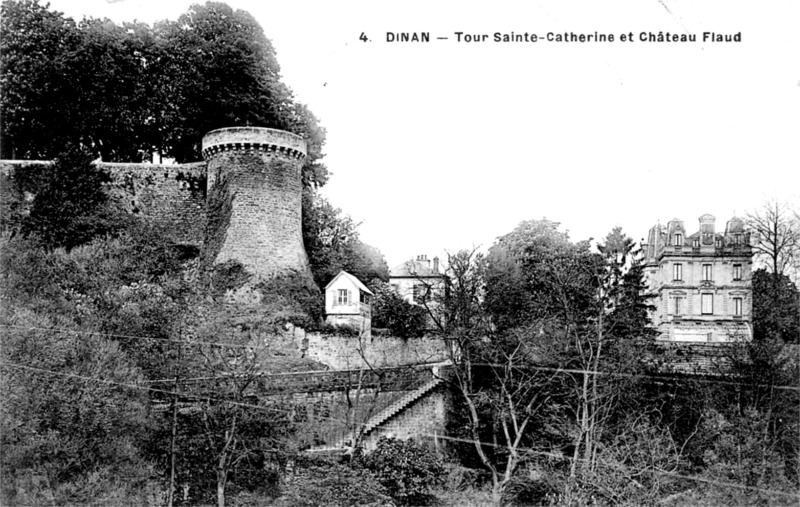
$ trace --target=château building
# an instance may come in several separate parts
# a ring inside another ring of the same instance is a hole
[[[743,220],[735,217],[727,222],[724,232],[715,232],[715,216],[707,214],[699,217],[699,231],[688,234],[683,221],[676,218],[668,222],[666,226],[659,224],[650,229],[644,248],[645,275],[649,293],[654,295],[655,310],[651,314],[654,325],[660,333],[658,340],[697,342],[722,342],[752,339],[751,315],[752,303],[751,271],[752,265],[752,252],[749,239]]]
[[[435,304],[436,296],[441,294],[444,289],[444,276],[440,271],[438,257],[434,257],[432,261],[425,255],[419,255],[415,258],[394,267],[389,272],[389,282],[394,291],[410,303],[419,305],[428,304]]]

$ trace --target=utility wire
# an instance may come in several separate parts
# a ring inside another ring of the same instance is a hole
[[[174,391],[167,391],[160,389],[118,382],[75,374],[60,372],[13,363],[6,361],[0,361],[0,364],[41,373],[56,375],[87,381],[146,391],[173,395]],[[697,476],[691,476],[660,470],[637,470],[689,480],[708,483],[720,486],[737,488],[759,492],[800,498],[800,494],[754,487],[710,479]],[[260,406],[226,399],[187,394],[182,395],[202,401],[212,401],[264,411],[276,412],[293,415],[295,411]],[[522,450],[532,454],[536,454],[552,458],[571,460],[576,458],[541,451],[530,447],[517,447],[517,451]],[[418,436],[442,439],[457,442],[475,444],[474,440],[427,433],[422,433]],[[507,449],[512,450],[511,446],[490,442],[478,441],[483,446]],[[318,419],[347,424],[345,420],[329,417],[319,416]],[[600,462],[603,466],[632,468],[625,465]],[[585,461],[579,457],[577,461]]]
[[[226,348],[256,348],[252,345],[227,343],[221,342],[195,341],[186,341],[148,336],[126,335],[109,333],[73,330],[62,328],[49,328],[30,326],[17,326],[0,323],[0,327],[24,330],[37,330],[54,332],[104,336],[118,338],[148,340],[154,340],[187,345],[205,345]],[[633,378],[648,378],[658,380],[675,380],[675,378],[664,375],[640,374],[575,369],[554,367],[536,366],[530,365],[520,369],[527,369],[557,373],[592,375]],[[743,383],[727,380],[696,377],[686,381],[737,386]],[[800,386],[784,385],[748,384],[754,387],[772,388],[777,390],[796,391],[800,392]],[[507,368],[508,364],[482,362],[480,363],[472,363],[473,366],[486,366],[500,368]]]

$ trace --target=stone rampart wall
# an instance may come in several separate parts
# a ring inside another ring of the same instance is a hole
[[[178,164],[136,164],[99,162],[99,165],[110,173],[112,180],[108,185],[109,195],[119,208],[165,228],[173,242],[198,246],[202,244],[206,221],[206,163]],[[0,164],[0,191],[2,195],[0,202],[0,212],[7,218],[16,215],[21,216],[26,214],[45,171],[50,170],[52,162],[44,161],[2,160]]]
[[[306,355],[311,359],[327,365],[333,369],[343,369],[392,366],[440,362],[449,359],[447,351],[441,339],[429,338],[404,339],[393,337],[375,336],[366,339],[355,337],[328,335],[323,335],[319,333],[306,333]]]

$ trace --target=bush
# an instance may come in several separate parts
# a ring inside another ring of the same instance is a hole
[[[286,494],[276,505],[280,507],[315,507],[323,505],[332,507],[369,506],[379,506],[391,505],[391,500],[386,490],[369,471],[356,464],[352,466],[331,463],[318,460],[314,463],[305,465],[301,468],[296,469],[296,475]]]
[[[376,450],[369,454],[364,460],[367,467],[395,500],[405,505],[430,505],[435,499],[432,492],[433,487],[443,482],[444,466],[441,460],[427,448],[411,440],[388,439],[384,437],[379,440]]]
[[[23,234],[35,236],[46,249],[64,247],[68,250],[90,241],[95,237],[112,231],[115,226],[112,214],[105,206],[108,200],[103,185],[111,180],[109,174],[94,164],[90,153],[78,147],[72,146],[65,149],[57,158],[54,164],[37,190],[28,216],[23,223]]]
[[[321,334],[326,335],[358,337],[361,335],[361,331],[355,326],[346,324],[334,324],[326,322],[320,326],[319,330]]]
[[[427,326],[427,311],[422,307],[410,303],[406,301],[385,283],[374,283],[371,288],[375,295],[373,303],[372,326],[378,328],[386,328],[395,336],[402,338],[416,338],[424,336]]]

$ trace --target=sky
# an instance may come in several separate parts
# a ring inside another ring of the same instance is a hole
[[[560,222],[573,240],[602,238],[616,225],[637,241],[645,237],[650,226],[677,217],[694,233],[700,214],[716,215],[718,231],[732,215],[744,216],[772,198],[800,205],[800,1],[624,1],[311,1],[227,0],[231,7],[248,11],[257,19],[276,49],[284,81],[317,116],[327,131],[324,161],[332,175],[322,194],[360,224],[361,240],[381,249],[391,267],[422,253],[432,257],[465,248],[486,248],[525,220],[546,218]],[[122,21],[175,19],[194,2],[181,0],[49,0],[52,8],[78,20],[86,16]],[[545,40],[548,33],[613,34],[614,42],[555,42]],[[641,33],[695,35],[697,42],[641,42]],[[387,33],[430,33],[431,42],[389,42]],[[494,43],[493,35],[536,33],[537,42]],[[740,36],[741,42],[703,42],[703,32]],[[466,42],[466,35],[488,35],[485,42]],[[619,39],[632,33],[634,41]]]

